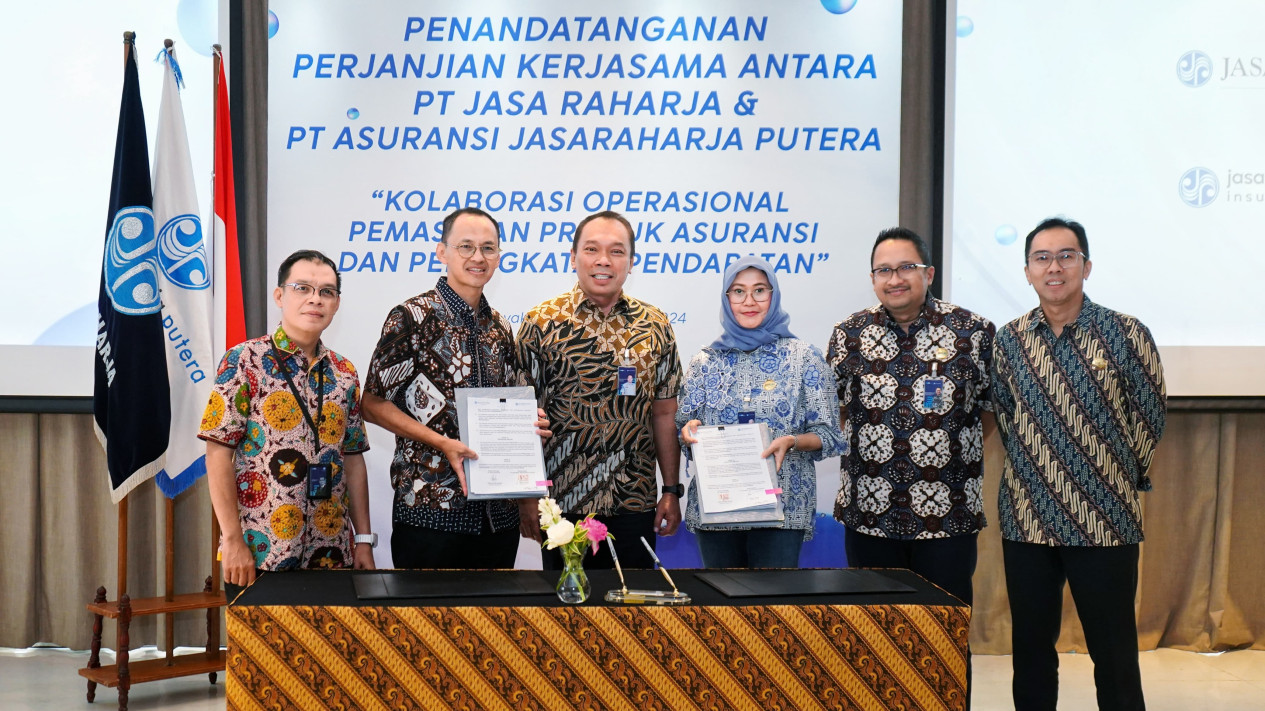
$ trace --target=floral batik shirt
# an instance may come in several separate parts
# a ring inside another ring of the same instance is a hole
[[[403,412],[444,437],[459,438],[454,392],[456,388],[511,386],[515,384],[513,337],[507,320],[489,306],[482,296],[477,312],[456,294],[442,276],[434,289],[414,297],[391,310],[386,319],[366,377],[366,392],[390,401]],[[397,436],[391,468],[394,522],[446,532],[479,534],[485,519],[493,532],[519,525],[517,505],[513,500],[469,501],[464,497],[457,475],[442,452],[413,439]]]
[[[841,454],[845,448],[838,420],[839,409],[834,378],[819,349],[797,338],[780,338],[751,351],[705,348],[692,358],[686,372],[678,400],[676,423],[678,431],[690,420],[698,420],[705,426],[738,424],[740,411],[754,412],[754,421],[768,425],[772,438],[812,432],[822,439],[821,451],[788,451],[777,475],[785,518],[780,528],[803,531],[805,540],[812,538],[816,508],[816,461]],[[700,522],[696,479],[691,479],[685,519],[689,531],[709,529]],[[741,526],[724,525],[724,530],[741,530]]]
[[[222,358],[201,425],[200,438],[233,447],[240,522],[246,542],[254,554],[258,569],[276,571],[300,568],[349,567],[352,562],[350,503],[343,470],[343,455],[363,452],[369,448],[361,416],[358,375],[352,363],[318,342],[316,360],[311,362],[279,326],[272,335],[249,340],[228,351]],[[331,498],[324,500],[307,499],[307,470],[312,461],[330,465],[332,479]],[[318,444],[280,368],[285,366],[313,418],[317,417],[318,387],[322,387]],[[273,347],[282,356],[278,363]]]
[[[827,356],[837,378],[843,433],[851,448],[841,461],[841,487],[835,502],[835,517],[850,529],[873,536],[907,540],[974,534],[986,525],[982,502],[983,446],[981,412],[993,410],[989,397],[994,330],[992,322],[970,311],[928,296],[918,317],[903,332],[881,304],[854,314],[834,328]],[[938,378],[941,394],[927,399],[927,390],[934,390]]]
[[[522,383],[533,387],[548,417],[553,435],[544,446],[546,469],[552,480],[551,494],[565,513],[613,515],[653,511],[658,499],[652,413],[654,401],[677,397],[681,379],[681,367],[674,334],[667,318],[660,310],[623,294],[606,315],[577,287],[528,311],[518,334],[517,351]],[[636,372],[631,395],[620,394],[619,373],[622,366]]]

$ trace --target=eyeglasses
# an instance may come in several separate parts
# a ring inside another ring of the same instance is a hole
[[[756,302],[765,302],[770,299],[773,289],[769,287],[756,287],[749,291],[742,288],[735,287],[726,292],[729,302],[734,304],[741,303],[746,299],[748,295]]]
[[[481,253],[483,257],[490,260],[498,257],[501,250],[498,244],[485,244],[481,246],[477,246],[472,243],[466,242],[456,245],[446,245],[456,250],[459,255],[467,259],[473,256],[477,250]]]
[[[1027,261],[1029,266],[1038,270],[1047,270],[1056,259],[1061,268],[1070,268],[1078,263],[1078,257],[1088,259],[1087,255],[1079,251],[1073,250],[1061,250],[1055,254],[1045,251],[1034,252],[1028,256]]]
[[[900,265],[894,268],[886,267],[881,267],[870,270],[872,277],[879,280],[890,280],[894,274],[899,274],[903,277],[907,278],[912,277],[917,270],[923,268],[928,268],[930,265],[914,263]]]
[[[287,287],[294,293],[303,298],[309,298],[314,292],[318,294],[321,299],[328,300],[334,300],[340,297],[340,291],[333,287],[323,287],[317,288],[312,285],[300,282],[286,283],[281,286]]]

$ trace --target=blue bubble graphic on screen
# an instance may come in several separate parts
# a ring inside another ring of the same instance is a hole
[[[1179,195],[1182,201],[1190,207],[1201,208],[1211,204],[1219,194],[1219,182],[1214,172],[1204,167],[1193,167],[1182,174],[1179,183]]]
[[[994,237],[997,243],[1004,246],[1014,243],[1017,239],[1018,233],[1015,227],[1007,224],[997,227],[994,233]]]
[[[36,338],[32,345],[43,346],[92,346],[98,323],[98,305],[94,300],[61,317]]]
[[[1198,88],[1207,83],[1212,78],[1213,62],[1208,55],[1198,50],[1192,50],[1182,54],[1177,63],[1176,71],[1179,82],[1190,88]]]
[[[279,28],[279,20],[276,14],[271,10],[269,11],[268,30],[268,35],[269,39],[275,36]]]
[[[217,42],[218,26],[218,3],[214,0],[180,0],[176,9],[177,25],[182,39],[189,50],[210,58],[212,51],[212,45]],[[178,53],[183,48],[176,46]]]
[[[353,120],[358,119],[360,115],[359,109],[353,107],[349,109],[346,113],[347,118]]]
[[[972,33],[974,29],[974,24],[970,17],[959,15],[956,21],[956,34],[958,38],[966,37]]]
[[[831,13],[838,14],[843,14],[848,12],[855,7],[857,0],[821,0],[822,6]]]

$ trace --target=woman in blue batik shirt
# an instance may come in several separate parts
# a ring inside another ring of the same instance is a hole
[[[700,521],[697,479],[691,479],[685,521],[689,530],[695,534],[705,568],[795,568],[803,542],[812,537],[816,508],[815,461],[841,454],[845,447],[839,424],[839,408],[834,378],[819,349],[795,337],[789,330],[789,317],[781,308],[777,281],[770,263],[752,255],[736,261],[725,272],[721,300],[722,335],[691,359],[678,398],[677,422],[683,447],[696,443],[697,426],[765,422],[774,439],[763,455],[775,457],[785,520],[776,528],[755,528],[731,524],[704,525]]]

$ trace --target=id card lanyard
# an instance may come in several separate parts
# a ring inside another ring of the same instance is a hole
[[[755,419],[754,405],[752,398],[755,393],[754,385],[749,372],[744,372],[741,383],[742,400],[739,411],[737,415],[737,424],[744,424],[753,423]]]
[[[309,461],[307,495],[308,499],[330,499],[332,489],[329,465],[319,463],[320,439],[318,420],[323,421],[324,364],[317,361],[317,420],[314,420],[306,405],[306,401],[296,386],[281,355],[274,346],[272,352],[285,379],[289,388],[294,396],[301,411],[313,434],[313,460]]]
[[[934,359],[930,365],[930,377],[924,383],[923,405],[925,409],[936,411],[940,410],[943,400],[944,376],[939,373],[940,367],[948,358],[948,351],[943,346],[935,349]]]
[[[758,395],[760,391],[769,392],[777,388],[777,382],[771,378],[766,378],[757,390],[750,376],[750,372],[745,372],[742,378],[741,385],[742,398],[741,409],[738,413],[738,424],[746,424],[755,422],[755,416],[753,396]]]
[[[637,393],[637,369],[628,349],[624,347],[617,371],[617,396],[635,396]]]

